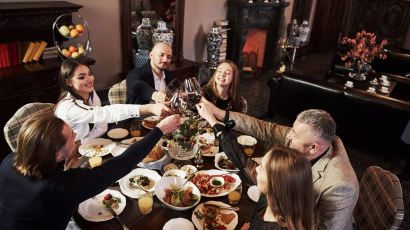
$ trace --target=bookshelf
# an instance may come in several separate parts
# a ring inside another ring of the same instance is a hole
[[[0,69],[0,108],[2,108],[0,115],[0,127],[3,128],[5,124],[18,109],[25,104],[32,102],[41,102],[56,103],[59,95],[59,87],[57,81],[61,60],[57,58],[51,58],[49,59],[41,59],[37,62],[13,65]],[[2,28],[0,31],[0,44],[28,41],[42,41],[47,42],[47,48],[54,46],[52,25],[56,18],[63,13],[69,13],[77,11],[83,6],[67,2],[16,2],[0,3],[0,23]],[[3,132],[1,132],[0,139],[0,161],[11,151],[6,143]],[[90,59],[90,65],[95,61]]]

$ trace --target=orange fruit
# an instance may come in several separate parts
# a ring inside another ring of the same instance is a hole
[[[64,56],[69,57],[71,56],[72,52],[71,52],[67,50],[64,54]]]
[[[69,49],[70,52],[73,53],[71,52],[75,52],[79,49],[78,48],[74,46],[70,46]]]
[[[79,31],[76,29],[74,29],[70,31],[70,36],[74,38],[78,36],[79,35]]]
[[[83,25],[79,24],[77,24],[75,28],[76,28],[76,31],[77,29],[80,33],[84,32],[84,28]]]
[[[75,26],[73,25],[69,25],[69,27],[68,27],[70,30],[75,29]]]

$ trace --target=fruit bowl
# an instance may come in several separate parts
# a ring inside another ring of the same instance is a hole
[[[66,13],[59,16],[55,21],[53,25],[53,36],[55,45],[59,53],[59,55],[63,60],[67,58],[76,58],[80,57],[85,56],[91,51],[89,36],[89,31],[88,24],[82,16],[77,13]]]

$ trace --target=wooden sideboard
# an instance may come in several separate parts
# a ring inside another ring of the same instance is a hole
[[[0,69],[0,126],[3,130],[4,125],[19,108],[25,104],[33,102],[41,102],[56,103],[59,95],[59,88],[57,80],[59,69],[61,65],[61,60],[56,58],[24,64],[20,64],[3,68]],[[41,40],[47,42],[47,47],[54,46],[52,25],[58,16],[64,13],[69,13],[77,11],[83,6],[67,2],[21,2],[15,3],[9,2],[7,3],[0,3],[0,43],[6,43],[16,41],[32,41]],[[11,151],[5,140],[3,131],[0,135],[0,161]],[[92,64],[95,60],[90,60]]]

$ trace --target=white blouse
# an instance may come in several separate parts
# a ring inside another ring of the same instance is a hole
[[[90,98],[87,105],[81,100],[74,98],[70,93],[57,104],[55,112],[56,116],[65,121],[73,130],[77,134],[76,141],[81,140],[81,143],[85,143],[89,140],[102,136],[107,130],[107,123],[115,122],[131,118],[140,116],[140,106],[132,104],[118,104],[103,106],[101,106],[101,101],[94,90],[92,99]],[[90,131],[89,123],[93,123],[94,125]]]

